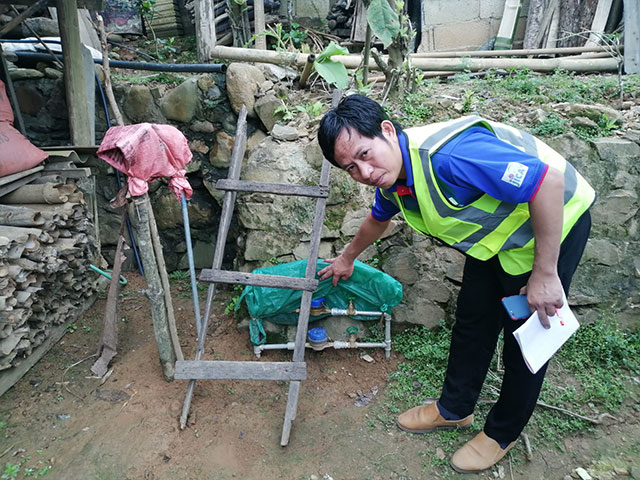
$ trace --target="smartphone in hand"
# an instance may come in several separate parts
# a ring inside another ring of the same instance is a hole
[[[529,318],[532,314],[529,308],[526,295],[513,295],[515,296],[504,297],[502,300],[503,305],[512,320],[520,320]]]

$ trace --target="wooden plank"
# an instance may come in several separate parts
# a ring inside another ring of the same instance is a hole
[[[315,279],[281,276],[276,275],[256,274],[232,271],[227,271],[216,269],[202,269],[199,279],[204,282],[216,283],[237,284],[250,285],[263,287],[282,288],[308,291],[312,292],[317,289],[319,281]]]
[[[267,48],[266,36],[261,34],[265,31],[265,21],[264,0],[254,0],[254,34],[258,36],[255,41],[255,48],[257,49],[266,50]]]
[[[267,193],[283,195],[301,196],[319,198],[328,198],[329,194],[329,187],[315,187],[299,185],[293,185],[236,180],[221,179],[216,182],[216,188],[220,190]]]
[[[215,9],[212,1],[204,0],[195,0],[195,26],[197,46],[197,53],[199,62],[206,63],[210,61],[213,57],[213,49],[217,44],[215,21]]]
[[[243,380],[281,380],[298,381],[307,379],[306,362],[271,362],[249,361],[201,361],[177,361],[175,367],[175,378],[183,380],[230,380],[234,379]]]
[[[498,31],[494,48],[496,50],[506,50],[511,49],[521,9],[521,0],[506,0],[504,8],[502,20]]]
[[[93,144],[87,99],[88,95],[84,72],[82,45],[80,41],[79,28],[77,12],[77,0],[57,0],[58,21],[63,48],[64,68],[66,95],[66,101],[69,113],[69,125],[73,144],[88,145]]]
[[[301,385],[299,381],[292,381],[289,386],[289,391],[287,399],[287,403],[281,438],[281,446],[287,446],[289,441],[290,434],[292,423],[296,416],[297,412],[297,406],[300,388]]]
[[[602,35],[604,32],[605,28],[611,9],[614,0],[600,0],[598,3],[592,24],[589,38],[584,46],[596,46],[600,44],[602,39]]]
[[[94,10],[99,11],[104,10],[104,0],[77,0],[77,8],[86,8],[90,10]],[[0,0],[0,5],[19,5],[30,6],[36,3],[37,0]]]
[[[243,157],[246,149],[247,135],[247,106],[242,105],[238,116],[234,146],[232,152],[230,166],[228,172],[228,179],[239,180]],[[222,264],[223,255],[234,206],[236,193],[227,191],[224,195],[222,211],[217,235],[216,246],[212,263],[212,269],[219,269]],[[211,313],[211,306],[215,293],[215,283],[211,283],[208,288],[204,315],[201,319],[202,324],[200,329],[195,357],[196,361],[200,359],[204,351],[204,346]],[[181,430],[185,428],[196,381],[192,379],[188,385],[179,422]]]
[[[627,74],[631,74],[640,73],[640,2],[637,0],[624,0],[624,19],[625,31],[624,46],[625,50],[624,59],[624,69]]]

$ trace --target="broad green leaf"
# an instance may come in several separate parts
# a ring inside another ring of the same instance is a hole
[[[343,64],[332,60],[326,60],[322,62],[315,60],[314,66],[318,74],[328,82],[335,85],[339,88],[345,88],[348,86],[349,80],[347,69]]]
[[[334,55],[341,55],[350,54],[347,48],[338,45],[332,40],[329,45],[316,57],[316,63],[319,62],[321,63],[327,60],[330,60],[330,57]]]
[[[382,42],[385,48],[392,43],[393,38],[399,34],[400,26],[398,15],[389,4],[387,0],[371,0],[368,8],[367,19],[372,31]]]

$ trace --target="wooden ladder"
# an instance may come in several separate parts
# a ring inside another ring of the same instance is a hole
[[[246,109],[243,105],[239,115],[228,178],[220,180],[215,184],[217,188],[225,191],[212,268],[201,270],[200,280],[210,283],[208,290],[204,316],[198,329],[198,341],[195,360],[176,362],[175,379],[190,379],[180,419],[181,428],[185,428],[196,380],[220,380],[233,379],[256,380],[286,380],[290,382],[289,391],[280,445],[286,446],[289,441],[291,426],[296,414],[301,381],[306,379],[305,346],[313,291],[317,289],[319,282],[316,278],[316,266],[326,203],[329,193],[330,165],[327,159],[323,161],[319,186],[309,186],[265,183],[239,180],[242,161],[246,145]],[[202,357],[216,283],[237,284],[303,290],[302,295],[292,362],[232,361],[202,361]],[[305,276],[301,278],[220,270],[236,195],[238,191],[310,197],[317,199]],[[337,104],[338,92],[334,96],[333,104]]]

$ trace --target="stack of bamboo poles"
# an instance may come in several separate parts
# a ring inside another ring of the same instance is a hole
[[[84,201],[83,194],[74,184],[62,184],[45,183],[25,185],[0,199],[0,370],[5,370],[17,365],[37,347],[47,340],[55,326],[65,323],[87,298],[96,292],[96,275],[88,268],[97,253],[97,243],[93,235],[91,220],[92,215]]]
[[[417,69],[441,75],[448,72],[471,71],[482,71],[492,69],[506,69],[524,67],[540,72],[551,72],[559,68],[575,72],[617,72],[620,60],[619,53],[603,46],[580,47],[545,49],[485,51],[468,51],[434,52],[414,54],[409,56],[410,65]],[[308,54],[217,46],[212,49],[211,58],[224,60],[269,63],[301,67],[306,66]],[[333,55],[332,60],[342,63],[349,69],[356,69],[363,65],[362,55]],[[554,58],[529,58],[530,56],[565,55]],[[373,70],[379,69],[378,65],[371,59],[368,67]],[[585,53],[596,54],[596,59],[590,55],[578,55]],[[388,61],[387,57],[383,55],[381,59]]]

